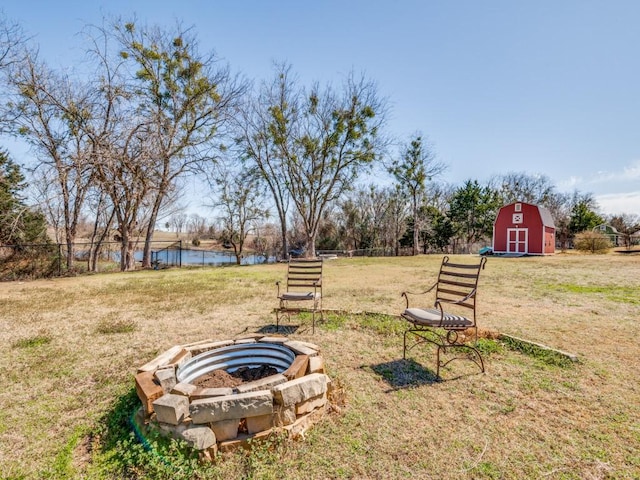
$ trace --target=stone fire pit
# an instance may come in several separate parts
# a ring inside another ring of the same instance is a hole
[[[282,431],[293,437],[301,435],[327,411],[331,381],[325,373],[324,363],[318,346],[280,336],[256,336],[232,340],[218,341],[209,340],[173,347],[139,368],[135,379],[136,391],[143,405],[136,416],[138,427],[144,430],[156,429],[164,435],[183,440],[200,452],[202,457],[212,459],[218,451],[227,451],[240,447],[248,448],[250,440],[266,439],[273,431]]]

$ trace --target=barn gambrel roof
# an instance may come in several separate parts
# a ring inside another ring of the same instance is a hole
[[[526,202],[516,201],[501,207],[501,210],[519,203],[519,204],[523,204],[531,206],[537,208],[541,219],[544,227],[550,227],[555,229],[555,223],[552,215],[549,209],[543,206],[533,204]]]
[[[543,222],[543,225],[547,227],[551,227],[555,229],[555,225],[553,217],[550,211],[550,210],[545,207],[541,206],[537,206],[538,209],[540,213],[541,218]]]

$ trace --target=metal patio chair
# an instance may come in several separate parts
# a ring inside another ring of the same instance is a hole
[[[484,364],[480,351],[476,348],[478,336],[476,318],[477,289],[480,272],[486,266],[486,257],[480,258],[478,263],[454,263],[445,255],[442,262],[437,280],[427,291],[416,293],[406,291],[401,294],[406,299],[406,308],[400,316],[412,325],[404,332],[403,347],[403,358],[406,358],[407,352],[416,346],[426,342],[436,346],[436,376],[440,379],[440,368],[457,359],[467,359],[473,361],[484,373]],[[432,308],[410,307],[409,302],[410,296],[427,294],[435,289],[435,300]],[[448,350],[455,350],[466,355],[453,357],[445,361],[441,359],[441,352],[446,354]],[[470,334],[473,338],[473,344],[465,342]]]
[[[320,314],[321,319],[323,319],[322,308],[322,273],[323,263],[322,259],[290,259],[287,270],[287,277],[285,282],[276,281],[277,289],[277,297],[279,301],[279,306],[276,310],[276,327],[278,331],[281,317],[286,315],[290,321],[291,313],[312,312],[312,333],[315,333],[316,313]]]

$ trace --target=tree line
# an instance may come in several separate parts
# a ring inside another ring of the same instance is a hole
[[[0,243],[7,246],[47,240],[46,225],[53,230],[56,243],[66,243],[66,265],[71,270],[80,225],[89,225],[89,268],[96,269],[102,246],[113,237],[121,244],[121,270],[136,268],[133,254],[139,238],[144,239],[143,266],[151,266],[151,239],[159,224],[176,224],[184,214],[181,202],[188,190],[188,177],[205,179],[206,191],[196,193],[215,211],[215,231],[218,239],[231,246],[240,260],[250,234],[255,248],[270,249],[278,257],[287,258],[292,249],[314,257],[317,250],[383,248],[398,253],[402,246],[410,247],[413,254],[431,251],[469,251],[473,245],[491,238],[491,229],[499,206],[516,200],[546,205],[555,218],[559,241],[566,246],[573,235],[604,221],[591,194],[560,194],[548,177],[510,172],[483,184],[471,179],[458,187],[444,181],[445,168],[424,136],[416,132],[404,142],[389,138],[385,128],[389,107],[372,80],[352,73],[338,86],[301,83],[289,64],[274,64],[272,79],[251,82],[211,52],[201,52],[196,33],[178,23],[173,27],[145,26],[135,20],[109,19],[99,26],[88,25],[82,33],[85,61],[66,69],[51,68],[17,23],[0,16],[1,133],[28,142],[31,160],[21,169],[4,149],[0,158]],[[629,215],[606,219],[620,230],[637,228],[637,218]],[[25,171],[29,177],[29,189],[25,189]],[[203,218],[198,230],[208,229]]]

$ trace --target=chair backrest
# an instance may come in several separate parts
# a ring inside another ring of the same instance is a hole
[[[322,259],[291,259],[288,264],[287,283],[287,290],[301,290],[299,289],[313,290],[316,286],[321,292],[322,282],[322,271],[323,263]]]
[[[438,278],[436,296],[436,303],[440,300],[447,302],[457,302],[456,305],[473,310],[475,318],[477,291],[480,270],[484,268],[487,258],[482,256],[478,263],[468,264],[454,263],[450,262],[449,256],[445,256],[442,261],[441,267]],[[446,309],[450,306],[446,304],[442,306]]]

